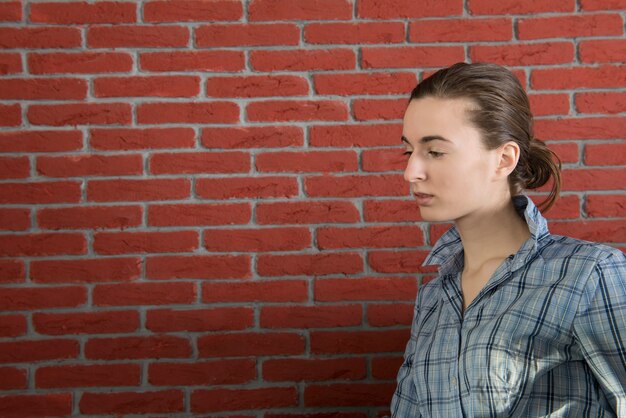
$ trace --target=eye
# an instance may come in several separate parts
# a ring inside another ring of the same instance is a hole
[[[434,151],[430,150],[432,151],[428,151],[428,153],[431,157],[436,158],[441,158],[445,153]]]
[[[403,152],[402,155],[409,156],[413,153],[412,152],[411,150],[407,150]]]

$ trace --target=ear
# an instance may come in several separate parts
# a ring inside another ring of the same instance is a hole
[[[517,165],[519,159],[520,153],[520,149],[517,143],[513,141],[509,141],[498,148],[498,164],[496,169],[496,173],[498,177],[502,177],[506,178],[511,174]]]

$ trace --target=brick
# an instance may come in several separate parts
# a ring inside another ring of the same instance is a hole
[[[244,55],[243,51],[195,51],[148,52],[139,54],[139,67],[146,71],[162,72],[171,71],[241,71],[245,68]]]
[[[247,104],[247,121],[258,122],[314,121],[340,121],[348,119],[348,109],[345,103],[335,100],[294,100],[288,101],[272,100],[274,101],[254,102]]]
[[[322,227],[317,229],[317,247],[323,250],[329,249],[348,248],[415,247],[424,245],[422,234],[420,228],[416,226],[370,226],[366,227]]]
[[[399,145],[402,132],[402,124],[358,124],[356,125],[327,125],[311,126],[309,129],[309,145],[316,147],[365,147]]]
[[[303,71],[326,70],[352,70],[356,68],[356,57],[355,52],[349,49],[336,48],[332,49],[310,49],[288,50],[254,50],[250,52],[250,63],[254,70],[267,72],[278,71]]]
[[[551,143],[547,146],[557,154],[562,163],[577,163],[579,160],[579,153],[578,144],[574,143]]]
[[[360,218],[358,210],[353,203],[344,201],[314,201],[308,200],[304,202],[258,203],[256,207],[256,220],[257,224],[295,224],[338,223],[351,223],[358,222]]]
[[[117,254],[185,252],[192,252],[198,248],[199,244],[199,234],[195,231],[150,231],[148,232],[105,232],[94,234],[93,249],[97,254]]]
[[[205,248],[209,251],[218,252],[256,252],[279,251],[296,251],[310,248],[312,239],[309,229],[303,227],[301,228],[281,228],[227,229],[212,229],[204,231],[203,240]]]
[[[521,2],[514,0],[504,0],[497,2],[490,0],[469,0],[468,8],[471,15],[501,15],[524,14],[536,14],[550,12],[575,12],[575,0],[566,0],[555,2],[548,0],[542,0],[530,2]]]
[[[586,165],[626,165],[626,143],[611,143],[609,144],[586,144],[584,150],[584,160]]]
[[[179,128],[147,128],[143,129],[133,128],[121,129],[117,128],[103,129],[90,129],[90,145],[93,149],[106,151],[119,150],[133,150],[152,149],[175,148],[192,148],[195,144],[195,132],[190,128],[181,127]]]
[[[143,11],[144,22],[167,22],[212,21],[220,21],[241,20],[243,13],[243,9],[240,1],[226,0],[208,2],[195,0],[182,0],[173,4],[169,1],[151,1],[144,4]]]
[[[198,102],[180,103],[143,103],[138,105],[137,110],[137,122],[141,124],[182,123],[238,123],[240,110],[237,104],[230,102]]]
[[[0,156],[0,179],[25,179],[30,177],[30,163],[29,158],[25,156],[17,157],[6,157]]]
[[[626,226],[623,220],[578,220],[574,221],[557,221],[551,223],[550,230],[553,234],[569,236],[584,240],[599,242],[620,243],[626,241]]]
[[[83,133],[77,130],[56,130],[52,131],[40,130],[26,131],[0,132],[0,152],[46,153],[57,152],[63,152],[80,150],[83,145],[82,141]],[[2,109],[0,106],[0,114],[2,114]]]
[[[95,125],[130,124],[132,119],[131,112],[131,107],[129,103],[82,103],[76,104],[30,105],[27,114],[28,119],[32,124],[39,125],[63,126],[66,125]]]
[[[31,262],[31,279],[36,282],[45,283],[66,283],[70,282],[89,283],[93,283],[113,281],[128,281],[138,279],[141,269],[141,262],[139,258],[130,258],[101,258],[62,260],[40,260]]]
[[[341,278],[315,279],[314,288],[315,301],[327,302],[348,301],[366,301],[370,300],[381,301],[414,301],[417,290],[417,284],[415,278],[403,277],[368,277],[349,279]]]
[[[583,92],[575,94],[575,101],[576,109],[581,113],[596,113],[609,114],[626,112],[626,92]]]
[[[27,326],[26,317],[23,315],[19,315],[0,315],[0,337],[18,337],[26,334],[27,330]],[[2,388],[3,382],[0,382],[0,388]]]
[[[347,74],[317,74],[313,75],[314,86],[316,93],[326,95],[351,95],[374,94],[403,94],[409,91],[416,85],[417,81],[415,74],[411,73],[393,73],[386,72],[382,73],[361,74],[359,73]]]
[[[586,11],[589,10],[623,10],[626,6],[626,1],[622,0],[581,0],[581,9]]]
[[[129,180],[94,180],[89,182],[87,186],[87,197],[89,201],[102,202],[128,201],[165,200],[176,200],[188,198],[190,195],[190,189],[191,185],[188,179],[153,179]]]
[[[139,336],[108,338],[92,338],[87,341],[84,348],[86,359],[109,360],[117,359],[178,358],[188,358],[191,354],[191,350],[190,341],[186,338],[171,336],[160,335],[158,336]]]
[[[195,285],[189,282],[151,283],[144,282],[142,283],[127,283],[98,285],[93,290],[93,306],[122,306],[145,305],[186,304],[190,304],[196,300],[196,292]]]
[[[402,120],[407,106],[407,99],[403,98],[404,99],[356,99],[352,101],[352,113],[354,118],[359,121],[376,120]]]
[[[307,43],[312,44],[381,44],[402,43],[405,39],[405,25],[400,22],[360,22],[358,23],[310,23],[304,26],[304,38]]]
[[[202,303],[247,302],[302,302],[307,300],[307,291],[308,285],[305,280],[290,279],[288,280],[258,280],[247,282],[231,282],[227,283],[215,282],[214,283],[206,282],[202,283]]]
[[[529,98],[531,111],[534,116],[555,115],[568,115],[570,111],[570,99],[568,94],[532,94],[528,96]]]
[[[616,14],[591,14],[587,15],[577,15],[546,17],[537,17],[520,19],[518,22],[518,38],[522,40],[550,38],[567,38],[598,36],[618,36],[623,34],[623,23],[621,17]]]
[[[355,253],[345,253],[325,253],[309,254],[287,255],[259,255],[257,259],[257,271],[260,276],[294,276],[303,275],[312,276],[332,274],[355,274],[363,271],[363,261],[360,255]]]
[[[4,342],[0,342],[0,362],[5,363],[29,363],[41,361],[68,359],[76,359],[79,354],[79,344],[77,340],[61,339],[40,339],[36,340],[24,340]],[[0,405],[4,404],[0,401]]]
[[[332,406],[388,406],[394,392],[396,385],[392,383],[353,383],[349,384],[315,385],[309,385],[305,388],[304,397],[304,404],[307,406],[315,406],[319,407]]]
[[[251,21],[301,20],[348,20],[352,18],[352,4],[347,0],[254,0],[249,4],[248,16]]]
[[[22,124],[21,107],[19,104],[8,105],[4,105],[0,104],[0,126],[18,126]]]
[[[27,79],[19,78],[6,78],[0,81],[0,99],[11,100],[61,100],[84,99],[87,94],[87,82],[83,80],[67,78],[31,78]]]
[[[442,224],[431,224],[429,228],[430,235],[429,244],[434,245],[445,232],[451,228],[452,224],[448,223],[444,223]],[[424,257],[420,258],[423,262]]]
[[[24,394],[0,396],[0,415],[8,417],[11,416],[46,417],[55,416],[68,416],[72,414],[72,394],[68,393],[56,393],[52,394],[38,394],[34,395]]]
[[[91,4],[84,2],[72,2],[61,3],[36,3],[31,5],[29,18],[31,22],[36,23],[65,24],[99,24],[132,23],[136,21],[136,7],[133,3],[127,2],[121,2],[103,1]]]
[[[139,329],[140,323],[139,315],[137,311],[117,311],[80,312],[60,313],[33,313],[32,317],[34,328],[38,334],[55,335],[82,334],[95,334],[128,333],[135,332]]]
[[[62,388],[95,387],[138,386],[141,379],[141,374],[140,365],[136,364],[101,364],[97,365],[78,365],[46,366],[38,368],[35,373],[36,388]]]
[[[179,278],[202,279],[242,279],[249,278],[251,273],[250,268],[250,257],[243,255],[196,255],[194,256],[156,256],[148,258],[146,262],[146,277],[153,279],[175,279]]]
[[[422,221],[419,209],[415,202],[412,200],[365,200],[363,203],[363,214],[365,222],[395,222]]]
[[[362,170],[366,172],[389,172],[387,171],[403,172],[407,164],[407,156],[404,155],[405,149],[398,146],[397,148],[389,149],[364,150],[361,155],[362,166]]]
[[[623,87],[626,83],[626,66],[610,65],[605,65],[598,67],[583,67],[548,69],[536,69],[531,72],[531,84],[533,89],[571,89],[594,88]]]
[[[272,152],[260,153],[256,155],[256,170],[260,172],[327,172],[358,171],[358,163],[356,151],[308,151],[306,152]]]
[[[565,140],[588,139],[603,139],[624,138],[624,132],[623,128],[626,118],[620,117],[598,117],[582,118],[578,117],[576,118],[544,119],[539,119],[535,121],[535,131],[538,137],[548,140]]]
[[[41,229],[112,229],[132,227],[141,225],[142,211],[141,206],[77,206],[75,207],[51,208],[42,208],[37,211],[37,223]]]
[[[15,259],[0,259],[0,283],[16,283],[25,281],[25,266],[23,260]]]
[[[418,273],[432,270],[433,268],[428,269],[421,266],[429,251],[413,250],[402,250],[400,251],[371,251],[369,252],[367,261],[372,270],[382,273]]]
[[[413,312],[414,308],[413,304],[373,304],[368,306],[367,311],[367,321],[371,326],[378,327],[385,327],[401,325],[410,326],[412,323]]]
[[[252,327],[254,322],[254,313],[252,308],[242,308],[226,308],[175,310],[151,310],[147,312],[146,327],[149,330],[155,332],[195,332],[241,330]]]
[[[408,191],[406,183],[401,175],[393,175],[358,175],[336,176],[318,176],[305,178],[305,190],[307,195],[313,197],[354,197],[377,196],[406,196]]]
[[[200,92],[200,78],[196,76],[134,76],[130,77],[102,77],[93,79],[93,91],[95,97],[190,97],[197,96]]]
[[[162,391],[155,391],[135,393],[131,392],[107,393],[83,393],[80,400],[79,407],[81,413],[86,414],[134,414],[157,413],[172,413],[184,411],[184,396],[183,392],[176,390],[164,390]]]
[[[409,329],[403,329],[401,330],[371,331],[311,331],[311,353],[316,354],[362,353],[403,352],[409,337]]]
[[[111,155],[87,154],[79,154],[68,156],[43,156],[37,157],[36,164],[37,174],[49,177],[74,177],[97,176],[108,176],[141,175],[143,172],[143,157],[139,154]]]
[[[587,195],[585,208],[588,217],[610,217],[619,218],[623,217],[626,206],[626,195],[597,195]]]
[[[150,205],[148,208],[148,226],[203,226],[214,225],[245,224],[249,223],[251,219],[251,208],[249,203],[234,203],[232,204],[187,204],[165,205]]]
[[[589,169],[571,169],[563,170],[562,175],[562,190],[567,191],[609,190],[623,190],[624,182],[626,178],[626,168],[606,169],[599,169],[591,168]]]
[[[399,369],[403,362],[403,356],[386,356],[384,357],[378,357],[372,358],[371,365],[372,372],[372,376],[376,379],[385,380],[395,380]]]
[[[357,14],[359,18],[389,19],[406,18],[412,18],[459,15],[463,13],[463,2],[460,0],[444,0],[442,1],[428,0],[417,3],[410,0],[363,0],[358,3]]]
[[[0,5],[0,21],[5,22],[17,22],[22,20],[22,6],[21,1],[14,1],[12,2],[5,2]]]
[[[0,47],[10,49],[19,49],[23,48],[32,49],[63,48],[77,48],[81,46],[81,32],[80,28],[38,26],[36,27],[4,27],[0,28]]]
[[[304,353],[305,345],[304,338],[300,335],[295,333],[279,332],[270,332],[258,333],[247,332],[244,333],[214,334],[199,336],[197,341],[198,347],[198,355],[201,357],[235,357],[258,356],[283,355],[296,355]]]
[[[366,363],[364,358],[320,358],[316,359],[268,359],[263,362],[263,379],[267,381],[308,381],[343,380],[360,380],[365,378],[366,374]]]
[[[299,414],[295,413],[266,413],[263,418],[332,418],[367,418],[367,414],[363,413],[335,412],[325,413],[303,413]]]
[[[167,48],[184,47],[188,45],[190,36],[188,28],[181,26],[167,26],[163,25],[151,26],[116,25],[114,26],[98,26],[88,27],[86,35],[88,48]]]
[[[27,369],[23,369],[8,367],[0,367],[0,372],[4,378],[0,382],[0,390],[17,390],[21,389],[23,390],[27,389],[28,383]],[[0,397],[0,402],[5,400]]]
[[[294,126],[260,126],[203,128],[201,135],[201,145],[208,148],[233,148],[237,149],[264,148],[278,148],[302,146],[304,143],[304,134],[302,128]]]
[[[268,46],[273,45],[298,45],[300,40],[300,30],[297,25],[290,23],[274,23],[270,25],[264,24],[247,23],[245,24],[214,24],[198,27],[195,32],[196,40],[196,44],[199,48],[216,47]]]
[[[25,208],[4,208],[0,210],[0,230],[23,231],[29,229],[31,225],[30,218],[30,210]]]
[[[214,173],[248,173],[251,167],[250,158],[250,154],[246,152],[196,152],[154,153],[149,157],[149,172],[156,175],[163,174],[191,174]]]
[[[410,35],[409,40],[416,43],[459,42],[496,41],[511,41],[513,33],[513,26],[511,18],[489,18],[485,19],[451,19],[419,20],[411,22],[409,26]]]
[[[599,40],[581,41],[579,47],[580,61],[584,63],[609,63],[613,62],[617,64],[622,64],[626,55],[626,40],[620,39],[603,39]]]
[[[194,390],[191,395],[191,412],[214,412],[244,410],[264,410],[269,408],[294,407],[298,406],[298,394],[295,387],[274,387],[270,388],[222,389]]]
[[[301,329],[357,326],[362,324],[362,309],[360,305],[344,305],[340,306],[308,306],[272,307],[263,307],[261,311],[260,320],[260,326],[264,328],[296,328]]]
[[[28,56],[28,66],[30,74],[64,74],[62,73],[79,74],[130,72],[132,69],[132,58],[130,54],[121,52],[80,52],[78,53],[30,53]]]
[[[26,257],[39,256],[72,255],[86,254],[87,250],[87,242],[83,233],[32,233],[25,235],[0,235],[0,256],[28,256]]]
[[[43,182],[17,183],[6,183],[0,184],[0,203],[9,204],[33,204],[56,203],[77,203],[80,199],[80,186],[79,182],[62,181],[57,182]]]
[[[308,81],[302,77],[287,75],[264,75],[260,76],[230,77],[208,77],[206,84],[206,95],[209,97],[258,97],[281,96],[303,96],[308,95],[309,91]]]
[[[575,53],[573,44],[569,42],[548,42],[544,43],[521,44],[507,45],[478,45],[470,47],[470,54],[472,61],[477,62],[482,61],[496,63],[502,65],[517,66],[551,64],[560,64],[573,62]]]
[[[187,386],[197,386],[231,384],[240,384],[248,382],[256,378],[256,361],[253,359],[228,359],[230,360],[198,361],[191,363],[153,363],[149,365],[148,374],[148,380],[151,385],[162,386],[182,385]]]
[[[463,46],[403,46],[401,47],[363,47],[360,61],[362,68],[366,69],[387,68],[408,68],[439,67],[448,66],[463,60],[465,54]],[[408,95],[411,89],[402,92]]]
[[[17,53],[0,53],[0,74],[3,75],[19,73],[23,72],[22,60],[21,55]]]
[[[559,198],[549,212],[543,214],[548,220],[556,219],[577,219],[581,217],[580,210],[580,200],[578,195],[564,195]],[[544,200],[546,196],[531,196],[535,202],[537,204]]]
[[[199,179],[196,180],[196,193],[198,197],[208,199],[255,198],[259,199],[266,198],[292,197],[298,195],[298,185],[296,179],[292,177],[281,177],[264,176],[260,177],[241,178]]]

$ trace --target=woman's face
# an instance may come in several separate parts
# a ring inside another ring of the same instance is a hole
[[[456,221],[482,213],[487,213],[491,203],[500,200],[503,192],[502,181],[494,175],[498,162],[498,153],[494,150],[487,150],[483,144],[480,133],[469,121],[467,110],[473,103],[466,99],[443,99],[431,97],[425,97],[410,101],[404,116],[402,141],[405,143],[408,159],[404,177],[410,184],[423,218],[429,221]]]

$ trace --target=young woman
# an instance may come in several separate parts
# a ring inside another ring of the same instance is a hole
[[[415,87],[404,117],[403,136],[408,160],[405,172],[425,221],[454,221],[455,225],[438,240],[424,265],[439,265],[439,276],[419,289],[412,328],[391,406],[392,418],[434,417],[626,417],[626,255],[611,247],[550,234],[545,219],[523,190],[541,187],[552,178],[551,194],[540,206],[547,211],[557,198],[560,187],[559,165],[546,145],[534,137],[528,99],[520,83],[510,71],[497,65],[460,63],[434,73]]]

